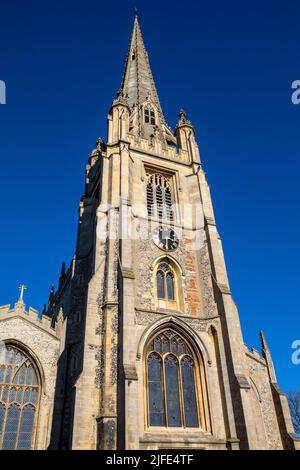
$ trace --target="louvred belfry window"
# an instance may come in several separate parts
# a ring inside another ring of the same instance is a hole
[[[200,428],[206,431],[210,431],[210,422],[207,397],[206,383],[202,359],[197,356],[192,347],[181,334],[172,329],[168,328],[153,336],[146,348],[147,403],[147,410],[148,426],[192,428]]]
[[[148,215],[156,217],[163,219],[174,220],[174,210],[173,208],[174,200],[172,184],[172,178],[171,176],[158,173],[147,173],[147,207]]]
[[[8,345],[3,348],[0,352],[0,449],[7,450],[28,450],[33,449],[40,395],[40,380],[36,369],[34,365],[27,355],[21,350],[14,346]]]

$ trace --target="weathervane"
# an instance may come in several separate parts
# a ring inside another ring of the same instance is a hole
[[[22,301],[23,302],[24,291],[28,289],[27,288],[24,284],[22,284],[19,286],[20,294],[19,301]]]

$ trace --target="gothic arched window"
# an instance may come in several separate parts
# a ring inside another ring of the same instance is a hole
[[[6,345],[0,352],[0,449],[6,450],[8,449],[29,450],[33,448],[34,440],[41,388],[40,383],[39,375],[35,366],[29,357],[17,347],[10,345]]]
[[[166,262],[161,262],[158,267],[156,272],[157,292],[157,296],[158,300],[162,300],[166,302],[176,302],[175,289],[175,274],[170,264]]]
[[[148,343],[146,350],[147,405],[148,426],[195,428],[200,428],[206,431],[210,431],[210,423],[205,376],[202,358],[194,352],[193,348],[182,335],[172,329],[168,328],[156,334]]]
[[[171,176],[166,175],[157,173],[147,173],[147,207],[148,215],[157,217],[161,219],[165,219],[174,220],[173,201],[172,180]]]
[[[164,256],[156,260],[153,267],[154,298],[157,308],[168,310],[175,310],[182,313],[184,309],[184,298],[182,286],[182,273],[180,267],[173,259],[168,256]]]

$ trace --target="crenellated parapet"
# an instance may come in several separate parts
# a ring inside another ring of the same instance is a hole
[[[56,332],[51,326],[51,318],[48,316],[39,314],[38,310],[30,306],[26,311],[26,305],[20,298],[14,305],[12,309],[10,304],[5,305],[0,307],[0,322],[8,321],[16,318],[24,320],[41,329],[51,334],[52,335],[56,336]]]

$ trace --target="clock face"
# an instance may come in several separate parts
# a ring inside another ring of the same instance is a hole
[[[156,245],[160,248],[167,251],[173,251],[178,247],[179,241],[177,236],[173,230],[169,228],[165,227],[158,227],[154,230],[153,235],[153,240]]]

